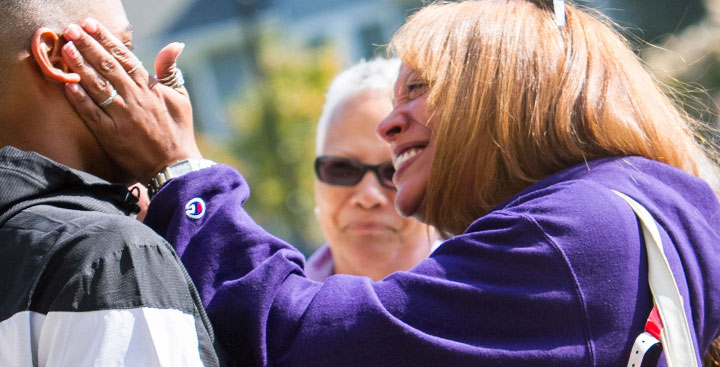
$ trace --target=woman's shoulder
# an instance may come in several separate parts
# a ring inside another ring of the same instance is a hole
[[[645,206],[667,232],[681,231],[679,223],[692,221],[691,228],[685,223],[681,230],[716,235],[714,228],[720,228],[720,206],[714,192],[703,181],[676,168],[654,161],[637,157],[598,159],[557,173],[525,189],[473,223],[465,233],[485,230],[487,223],[501,217],[531,222],[548,242],[571,251],[588,251],[596,246],[620,250],[630,241],[638,242],[637,220],[629,205],[612,191],[624,193]]]
[[[620,207],[626,206],[613,191],[618,191],[631,197],[645,206],[653,214],[668,211],[697,212],[710,218],[719,212],[718,198],[708,184],[697,177],[670,165],[640,157],[618,157],[600,159],[579,164],[550,176],[528,187],[496,208],[496,210],[526,211],[534,213],[559,211],[558,215],[567,214],[590,216],[594,213],[600,215],[598,219],[604,219],[607,211],[614,212]]]
[[[628,240],[627,233],[637,230],[636,219],[630,207],[608,187],[594,180],[577,178],[559,181],[533,190],[526,190],[477,220],[464,233],[478,235],[487,231],[494,231],[500,222],[510,233],[508,237],[520,238],[524,242],[529,242],[533,238],[532,242],[547,244],[556,251],[563,252],[570,248],[583,251],[599,245],[608,246],[620,246]],[[510,246],[524,245],[514,241]]]

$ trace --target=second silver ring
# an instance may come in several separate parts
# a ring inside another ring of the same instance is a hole
[[[181,69],[173,65],[170,74],[165,77],[157,80],[161,83],[169,87],[174,88],[179,88],[183,87],[185,83],[183,75]]]

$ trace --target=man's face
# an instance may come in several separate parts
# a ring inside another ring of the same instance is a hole
[[[85,158],[85,166],[84,170],[107,180],[115,182],[126,182],[128,175],[116,165],[102,149],[100,145],[87,127],[83,124],[78,126],[79,142],[74,148],[79,150]],[[92,17],[101,23],[128,47],[132,48],[132,30],[120,0],[98,0],[87,2],[89,11],[74,23],[81,24],[86,17]],[[81,119],[76,114],[73,119]]]

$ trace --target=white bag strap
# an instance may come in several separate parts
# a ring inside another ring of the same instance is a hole
[[[650,351],[656,346],[662,349],[660,342],[656,337],[651,334],[647,332],[642,332],[636,339],[633,346],[627,366],[630,367],[639,367],[643,366],[643,362]],[[656,364],[658,360],[654,360]]]
[[[648,278],[655,305],[658,309],[663,326],[660,337],[668,367],[681,367],[700,366],[692,339],[687,318],[684,311],[683,301],[663,249],[660,234],[655,221],[651,215],[641,204],[624,194],[613,190],[613,192],[625,200],[631,207],[640,221],[648,258]]]

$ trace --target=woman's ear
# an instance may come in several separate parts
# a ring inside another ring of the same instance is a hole
[[[63,60],[62,55],[62,47],[64,43],[60,36],[49,28],[41,27],[35,33],[32,38],[31,49],[35,60],[39,66],[44,76],[63,83],[77,83],[81,80],[79,75],[71,72]]]

